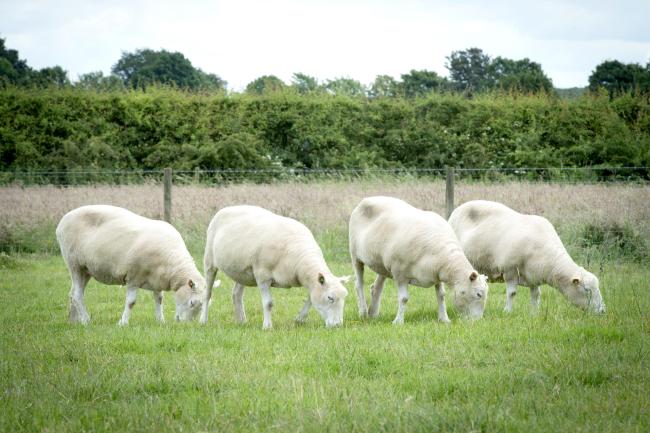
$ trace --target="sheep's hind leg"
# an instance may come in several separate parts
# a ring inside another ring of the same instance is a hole
[[[378,274],[376,278],[371,287],[371,304],[368,313],[369,317],[374,318],[378,316],[380,311],[380,306],[382,293],[385,285],[386,277]]]
[[[206,283],[205,294],[201,308],[200,316],[199,321],[200,324],[206,324],[208,319],[208,310],[212,293],[212,290],[218,270],[217,268],[205,267],[205,274]]]
[[[513,305],[513,300],[517,293],[517,281],[508,279],[506,282],[506,301],[504,309],[504,312],[509,313],[512,311]]]
[[[163,293],[160,291],[153,291],[154,305],[155,318],[161,323],[165,322],[163,310],[162,306],[163,300]]]
[[[270,291],[271,281],[264,281],[266,282],[257,283],[260,289],[263,311],[263,329],[271,329],[272,327],[271,312],[273,305],[272,299]]]
[[[364,264],[357,260],[353,260],[353,266],[355,274],[355,286],[357,294],[358,309],[360,318],[364,318],[368,316],[368,309],[364,291],[364,283],[363,279],[364,273]]]
[[[246,322],[247,320],[243,303],[244,290],[244,286],[241,284],[236,282],[232,290],[232,295],[234,314],[234,319],[237,323],[242,324]]]
[[[398,310],[397,315],[392,324],[403,324],[404,320],[404,316],[409,298],[408,291],[408,283],[403,281],[397,282],[398,294]]]
[[[539,309],[541,297],[541,287],[539,286],[534,286],[530,287],[531,301],[531,305],[535,312]]]
[[[81,269],[75,269],[71,268],[70,273],[72,282],[69,297],[69,321],[72,323],[80,323],[85,325],[91,320],[84,303],[84,293],[86,285],[90,279],[90,275]]]
[[[117,323],[121,326],[127,326],[129,321],[131,311],[136,302],[137,287],[127,286],[126,293],[125,308],[121,320]]]

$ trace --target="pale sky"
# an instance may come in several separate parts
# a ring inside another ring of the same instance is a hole
[[[500,56],[515,59],[527,57],[541,65],[556,87],[585,86],[596,64],[609,59],[646,64],[650,59],[650,0],[586,1],[471,1],[267,0],[210,1],[124,0],[105,1],[85,0],[0,0],[0,37],[34,68],[61,65],[75,81],[80,74],[100,70],[107,74],[123,53],[145,48],[182,52],[196,67],[225,79],[230,90],[241,90],[249,82],[262,75],[275,75],[289,83],[293,72],[305,73],[322,80],[348,76],[369,85],[379,73],[397,78],[413,69],[428,69],[447,77],[446,58],[452,51],[478,47],[493,57]]]

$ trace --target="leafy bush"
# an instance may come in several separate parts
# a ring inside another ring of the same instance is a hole
[[[601,225],[591,224],[586,225],[582,230],[581,247],[591,249],[595,248],[608,258],[617,257],[631,260],[642,261],[648,258],[650,253],[646,239],[638,233],[631,227],[614,223]]]
[[[410,167],[434,168],[449,165],[464,167],[590,166],[595,165],[636,166],[650,164],[650,104],[646,98],[627,95],[610,101],[608,94],[591,94],[569,101],[546,95],[488,94],[469,99],[461,95],[435,94],[413,99],[381,98],[370,100],[323,94],[298,94],[288,90],[256,95],[211,95],[150,87],[145,91],[98,92],[79,89],[0,89],[0,170],[157,169],[166,166],[189,170],[197,168],[262,168],[270,165],[289,168]]]

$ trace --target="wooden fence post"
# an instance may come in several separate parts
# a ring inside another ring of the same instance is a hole
[[[447,166],[446,169],[446,205],[447,213],[446,217],[449,218],[454,209],[454,168]]]
[[[164,179],[163,183],[164,187],[164,220],[169,223],[171,223],[171,204],[172,204],[171,200],[172,178],[172,169],[168,167],[164,169]]]

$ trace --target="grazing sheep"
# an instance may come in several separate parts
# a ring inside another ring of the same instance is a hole
[[[351,257],[356,276],[356,286],[360,316],[376,317],[379,313],[380,301],[386,278],[393,278],[398,288],[398,314],[392,323],[399,324],[403,323],[408,297],[408,284],[424,287],[436,286],[438,305],[438,321],[450,323],[446,310],[443,283],[451,285],[454,292],[454,305],[464,315],[474,318],[482,318],[488,291],[486,277],[477,273],[466,258],[453,231],[447,222],[436,213],[420,210],[401,200],[389,197],[370,197],[362,200],[352,212],[349,225],[349,244]],[[363,288],[363,275],[365,264],[378,274],[371,288],[372,301],[368,311]]]
[[[174,291],[176,300],[176,320],[181,321],[193,319],[200,310],[205,283],[177,230],[166,222],[148,219],[122,208],[105,205],[91,205],[74,209],[63,216],[56,229],[56,234],[63,258],[70,272],[72,283],[70,294],[69,321],[87,324],[90,318],[83,301],[84,290],[91,277],[104,284],[118,284],[126,286],[126,302],[120,325],[128,325],[130,313],[136,301],[136,290],[140,288],[152,291],[155,302],[155,316],[159,321],[164,322],[162,307],[162,291]]]
[[[489,201],[478,200],[468,202],[455,209],[448,221],[456,233],[467,257],[475,267],[491,276],[498,277],[502,276],[506,283],[506,297],[505,312],[512,311],[512,300],[516,293],[517,285],[529,286],[531,293],[531,304],[538,308],[540,301],[540,285],[545,283],[558,289],[571,302],[578,307],[599,313],[605,312],[605,306],[599,288],[598,278],[575,263],[569,255],[553,226],[548,220],[540,216],[521,214],[502,204]]]
[[[235,320],[242,324],[246,319],[243,303],[243,286],[258,286],[261,293],[264,317],[263,328],[268,329],[272,327],[271,316],[272,302],[270,287],[289,287],[303,286],[308,289],[309,295],[296,320],[300,322],[304,321],[312,303],[323,318],[328,327],[342,324],[344,303],[348,291],[342,284],[345,280],[334,276],[325,262],[322,252],[309,229],[296,220],[278,215],[257,206],[234,206],[224,208],[217,212],[208,227],[204,263],[207,286],[200,322],[207,323],[207,306],[211,296],[212,283],[219,268],[235,282],[232,294]]]

